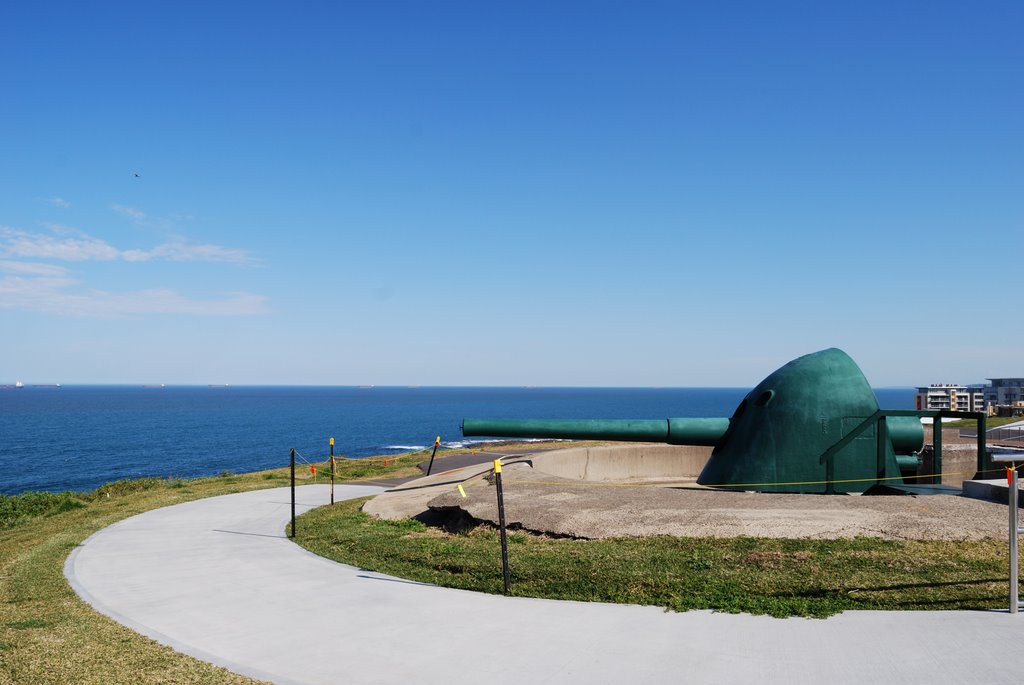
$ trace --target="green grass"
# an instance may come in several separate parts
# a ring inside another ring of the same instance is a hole
[[[87,506],[86,496],[78,493],[64,492],[60,493],[40,492],[36,492],[13,496],[0,496],[0,530],[6,530],[39,517],[51,516]]]
[[[0,496],[0,684],[29,683],[34,685],[172,683],[207,683],[216,685],[257,682],[184,655],[140,635],[98,613],[78,598],[63,576],[63,565],[70,552],[91,534],[119,520],[149,510],[199,498],[287,485],[290,480],[287,467],[248,474],[228,474],[192,480],[148,478],[113,482],[88,493],[26,493],[15,496]],[[419,474],[413,466],[430,454],[421,452],[394,457],[369,459],[365,461],[338,459],[338,481]],[[330,467],[320,461],[317,481],[323,483]],[[296,472],[304,484],[312,480],[307,465]]]
[[[519,532],[511,535],[509,548],[513,594],[519,596],[654,605],[677,611],[701,609],[782,616],[826,616],[849,609],[985,609],[1005,606],[1007,599],[1006,541],[946,542],[903,542],[864,537],[840,540],[797,540],[754,538],[713,539],[668,537],[577,540],[542,537]],[[311,551],[341,562],[418,581],[496,594],[503,591],[498,534],[493,528],[482,526],[455,535],[411,520],[395,522],[373,519],[359,511],[362,501],[349,501],[303,514],[297,542]]]
[[[90,534],[125,517],[150,509],[206,496],[287,484],[285,472],[279,469],[273,480],[252,477],[230,485],[218,477],[188,481],[148,479],[110,483],[90,493],[32,493],[0,497],[0,679],[0,683],[56,684],[61,683],[253,683],[254,681],[191,658],[160,645],[99,614],[76,596],[63,576],[63,564],[69,553]]]

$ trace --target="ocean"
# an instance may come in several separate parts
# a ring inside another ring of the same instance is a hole
[[[32,490],[91,490],[113,480],[151,476],[185,478],[280,467],[288,464],[289,448],[295,448],[308,460],[327,458],[329,437],[336,438],[335,455],[356,458],[428,448],[439,434],[446,449],[488,442],[463,439],[459,429],[462,418],[646,418],[730,416],[749,388],[642,388],[304,387],[80,386],[9,388],[0,391],[0,494],[12,494]],[[912,409],[913,388],[889,388],[875,390],[882,408]]]

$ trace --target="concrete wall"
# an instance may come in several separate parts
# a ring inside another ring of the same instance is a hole
[[[972,479],[977,467],[977,438],[960,438],[959,433],[960,429],[954,428],[942,428],[943,456],[942,472],[949,475],[942,476],[942,484],[962,487],[963,481]],[[927,474],[936,472],[933,465],[928,458],[932,444],[932,431],[930,426],[925,426],[926,459],[919,469],[919,474]],[[994,475],[989,474],[982,477],[998,477],[998,473]],[[991,451],[993,446],[990,442],[987,447]],[[922,479],[922,483],[928,482]]]
[[[607,482],[652,479],[697,478],[713,450],[709,447],[678,446],[655,443],[632,443],[612,446],[568,448],[529,456],[535,470],[564,478],[597,482]],[[965,479],[972,479],[977,463],[975,444],[973,440],[966,444],[943,444],[943,472],[948,474],[941,479],[943,484],[959,487]],[[919,474],[934,473],[931,459],[926,459],[919,469]]]
[[[943,475],[941,479],[942,484],[957,487],[961,487],[964,480],[971,480],[977,468],[977,453],[976,444],[943,444],[942,469]],[[918,475],[935,474],[933,455],[930,449],[926,449],[923,455],[924,459],[918,470]],[[918,481],[910,481],[924,484],[929,483],[930,479],[924,478]],[[930,443],[927,447],[931,447]]]
[[[598,482],[649,479],[697,478],[712,452],[712,447],[686,446],[641,443],[635,444],[594,447],[567,448],[530,456],[535,469],[557,477]]]

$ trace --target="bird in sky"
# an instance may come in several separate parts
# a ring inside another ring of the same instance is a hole
[[[140,178],[141,176],[142,175],[138,172],[134,172],[134,177],[136,178]]]

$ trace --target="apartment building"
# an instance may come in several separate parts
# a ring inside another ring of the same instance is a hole
[[[989,385],[985,387],[985,400],[988,407],[1024,408],[1024,378],[989,378]]]
[[[915,405],[917,410],[946,410],[970,412],[984,412],[986,393],[984,387],[966,386],[954,384],[933,384],[928,386],[916,388]]]

